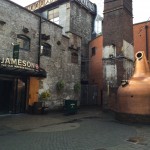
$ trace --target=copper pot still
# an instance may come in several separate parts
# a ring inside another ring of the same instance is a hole
[[[117,95],[117,113],[127,115],[128,117],[133,116],[135,117],[131,119],[134,119],[138,117],[136,116],[142,116],[142,120],[145,116],[149,119],[147,120],[150,121],[150,79],[150,71],[149,67],[144,51],[140,51],[135,54],[136,61],[135,62],[135,68],[134,73],[130,80],[124,80],[118,90]],[[124,115],[118,115],[122,117]]]

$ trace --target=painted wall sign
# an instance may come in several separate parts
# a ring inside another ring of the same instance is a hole
[[[88,9],[93,12],[96,13],[96,8],[94,4],[88,0],[74,0],[81,4]]]
[[[40,0],[32,4],[27,6],[26,8],[32,11],[36,10],[44,6],[57,1],[59,0]]]
[[[29,61],[19,59],[9,58],[2,58],[2,61],[1,59],[0,64],[1,66],[10,67],[18,68],[30,70],[38,70],[39,68],[38,64],[33,63]]]
[[[40,0],[32,4],[27,6],[26,8],[32,11],[36,10],[42,7],[55,2],[59,0]],[[88,0],[73,0],[79,3],[84,6],[84,7],[88,9],[92,12],[96,13],[96,9],[94,4]]]

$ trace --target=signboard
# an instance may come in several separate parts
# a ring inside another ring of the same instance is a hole
[[[32,4],[27,6],[26,8],[32,11],[36,10],[49,4],[53,3],[57,1],[60,1],[58,0],[40,0]],[[79,3],[89,10],[94,13],[96,13],[96,9],[94,4],[91,2],[89,1],[91,0],[73,0]]]
[[[13,57],[14,59],[18,59],[19,57],[19,45],[14,45],[13,50]]]
[[[44,6],[52,3],[57,1],[59,0],[40,0],[30,5],[26,6],[26,8],[32,11],[36,10]]]
[[[30,70],[38,70],[39,68],[38,64],[33,63],[29,61],[19,59],[9,58],[2,58],[1,62],[0,60],[0,65],[2,66],[9,67],[18,68]]]
[[[74,0],[81,4],[86,8],[88,9],[92,12],[96,13],[96,8],[94,4],[88,0]]]

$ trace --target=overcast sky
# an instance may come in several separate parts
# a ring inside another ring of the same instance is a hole
[[[150,18],[150,0],[133,0],[133,15],[134,19],[133,17],[134,23],[136,23],[146,21]],[[22,6],[26,6],[38,0],[10,0],[13,1],[16,3],[17,3]],[[104,0],[89,0],[92,2],[96,3],[98,6],[98,10],[101,15],[103,14],[103,4]]]

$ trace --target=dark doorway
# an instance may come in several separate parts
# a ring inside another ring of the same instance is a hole
[[[13,90],[12,91],[13,87],[13,81],[11,80],[0,80],[0,114],[10,113],[9,112],[11,111],[12,100]]]
[[[15,95],[16,99],[15,97],[15,103],[14,107],[15,113],[24,113],[26,108],[26,79],[22,78],[18,78],[20,79],[16,79],[16,83],[15,81],[16,85],[16,97]]]
[[[81,105],[97,105],[98,103],[98,86],[96,85],[82,85],[81,88]]]
[[[24,113],[26,109],[26,99],[27,83],[27,79],[25,78],[6,77],[0,77],[0,114],[17,113]]]

